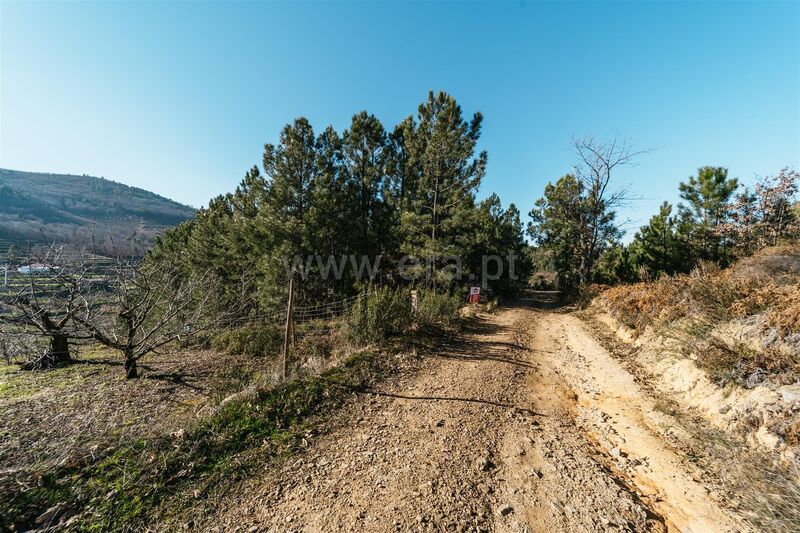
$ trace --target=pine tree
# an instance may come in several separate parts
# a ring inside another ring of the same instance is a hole
[[[314,131],[307,119],[301,117],[284,127],[277,145],[265,144],[263,160],[263,168],[269,181],[265,204],[258,221],[275,242],[269,255],[261,258],[261,269],[263,276],[260,285],[260,296],[264,305],[271,306],[281,302],[288,285],[289,268],[296,257],[303,266],[307,257],[313,254],[315,228],[311,226],[310,211],[312,207],[314,183],[318,173],[318,162]],[[298,295],[299,300],[313,299],[314,287],[304,284]]]
[[[151,261],[172,263],[188,276],[209,270],[219,281],[215,289],[223,299],[245,292],[256,296],[262,312],[283,306],[289,275],[301,275],[296,298],[314,302],[351,293],[359,288],[353,270],[334,268],[334,275],[321,276],[323,267],[316,259],[341,265],[341,256],[382,256],[383,274],[391,274],[392,261],[405,253],[421,259],[434,258],[434,274],[445,264],[445,256],[456,255],[465,260],[467,272],[478,274],[483,254],[503,255],[511,251],[527,257],[518,210],[512,205],[505,211],[496,195],[476,207],[475,195],[486,167],[486,152],[475,155],[482,119],[479,112],[466,121],[454,98],[444,93],[430,94],[415,117],[408,117],[388,134],[378,119],[364,111],[353,116],[351,125],[341,136],[330,126],[317,137],[309,121],[301,117],[282,129],[278,143],[264,145],[263,172],[253,166],[233,193],[215,198],[192,221],[166,233],[149,255]],[[448,277],[437,276],[440,283]]]
[[[722,236],[720,231],[729,218],[731,197],[739,185],[737,179],[728,177],[728,170],[722,167],[713,167],[707,166],[699,169],[696,177],[691,176],[687,182],[680,183],[679,187],[681,198],[687,202],[679,206],[680,215],[692,250],[696,258],[724,263],[729,261],[726,239]]]
[[[586,208],[583,184],[575,176],[568,174],[558,180],[555,185],[550,183],[545,187],[544,196],[537,201],[534,208],[528,215],[533,219],[527,231],[538,245],[547,251],[550,260],[559,277],[559,286],[564,290],[572,290],[580,284],[579,271],[586,241],[585,214]]]
[[[475,210],[475,227],[463,235],[462,248],[470,253],[466,257],[466,266],[469,273],[478,274],[483,266],[483,256],[496,256],[502,259],[505,271],[501,278],[490,283],[496,291],[507,294],[515,292],[519,285],[510,278],[512,274],[510,255],[514,256],[513,275],[521,280],[532,270],[524,237],[524,228],[520,219],[520,212],[512,202],[507,209],[503,209],[499,195],[493,194],[480,202]]]
[[[651,218],[648,225],[641,228],[635,236],[632,245],[634,265],[643,267],[652,275],[657,275],[662,273],[671,274],[677,270],[676,259],[676,251],[675,219],[671,216],[672,207],[668,202],[664,202],[659,209],[659,213]]]
[[[387,147],[388,138],[383,126],[375,116],[363,111],[353,116],[350,128],[343,133],[343,170],[347,181],[352,190],[353,199],[352,204],[353,212],[351,234],[356,237],[355,249],[359,255],[374,256],[386,250],[382,233],[386,228],[387,206],[384,200],[384,194],[388,188],[387,171],[388,152]]]
[[[483,151],[475,158],[475,148],[480,135],[482,115],[477,112],[469,122],[464,120],[461,109],[454,98],[442,92],[435,95],[431,92],[426,103],[419,106],[418,123],[413,129],[408,122],[404,137],[405,150],[409,153],[406,168],[407,174],[402,180],[407,209],[402,215],[401,228],[404,235],[403,253],[432,259],[434,284],[437,277],[438,263],[443,256],[463,254],[457,245],[458,236],[470,225],[470,217],[475,205],[475,195],[485,171],[487,154]]]

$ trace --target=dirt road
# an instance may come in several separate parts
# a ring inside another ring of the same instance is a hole
[[[659,422],[651,400],[642,394],[629,374],[592,337],[575,316],[520,306],[485,316],[469,332],[467,341],[447,346],[424,357],[421,369],[384,384],[381,389],[363,395],[336,423],[336,428],[315,442],[307,452],[251,482],[242,496],[230,500],[208,529],[252,531],[610,531],[666,531],[721,532],[746,530],[713,501],[690,463],[662,441],[652,427]]]

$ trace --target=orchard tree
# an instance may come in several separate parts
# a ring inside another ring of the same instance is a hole
[[[93,283],[93,263],[82,249],[69,249],[66,245],[53,246],[40,250],[33,250],[22,259],[22,271],[18,279],[22,281],[15,290],[4,293],[0,301],[0,326],[28,340],[41,339],[46,340],[46,347],[40,351],[34,342],[25,344],[24,348],[16,351],[27,352],[22,368],[31,370],[47,368],[72,361],[69,343],[87,338],[85,331],[75,325],[74,317],[81,307]]]
[[[176,269],[167,265],[148,262],[133,264],[119,260],[109,274],[113,291],[109,294],[96,293],[83,299],[83,307],[73,315],[73,321],[94,340],[121,353],[127,379],[139,378],[138,363],[142,358],[176,341],[188,339],[225,323],[227,319],[238,314],[238,306],[248,297],[244,293],[234,306],[221,307],[219,302],[207,288],[217,281],[208,273],[183,275]]]

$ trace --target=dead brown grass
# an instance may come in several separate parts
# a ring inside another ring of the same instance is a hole
[[[701,264],[688,275],[665,276],[653,281],[615,287],[602,293],[599,300],[613,317],[639,335],[648,327],[666,328],[681,318],[682,330],[694,339],[688,346],[700,365],[710,371],[717,382],[749,383],[755,374],[767,374],[782,379],[785,374],[797,375],[800,370],[796,350],[771,347],[755,350],[744,345],[728,346],[713,341],[707,336],[716,326],[734,320],[759,315],[765,317],[763,334],[783,339],[800,333],[800,244],[778,246],[763,251],[724,271],[712,264]]]
[[[777,329],[781,336],[786,336],[793,333],[800,332],[800,285],[786,289],[783,293],[779,295],[767,316],[767,322],[769,326]]]
[[[661,324],[685,317],[693,318],[712,324],[767,312],[769,326],[778,328],[782,336],[800,331],[800,278],[794,284],[777,283],[774,277],[750,270],[752,275],[744,276],[736,268],[720,271],[715,265],[701,264],[688,275],[666,276],[654,281],[615,287],[604,292],[601,299],[614,317],[640,333],[648,326]]]

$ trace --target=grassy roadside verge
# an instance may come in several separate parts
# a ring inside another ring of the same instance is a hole
[[[219,491],[222,485],[230,485],[270,460],[288,453],[304,436],[316,417],[325,415],[340,405],[356,390],[363,389],[393,371],[392,356],[400,348],[396,346],[376,351],[364,351],[351,356],[345,363],[318,376],[302,378],[268,390],[259,390],[228,403],[216,412],[182,431],[155,439],[135,441],[89,464],[62,466],[40,477],[33,486],[21,487],[9,475],[0,486],[0,523],[15,530],[56,523],[65,516],[72,515],[66,523],[68,530],[93,531],[142,529],[157,519],[181,516],[192,502]],[[36,519],[49,509],[53,514],[36,524]]]

